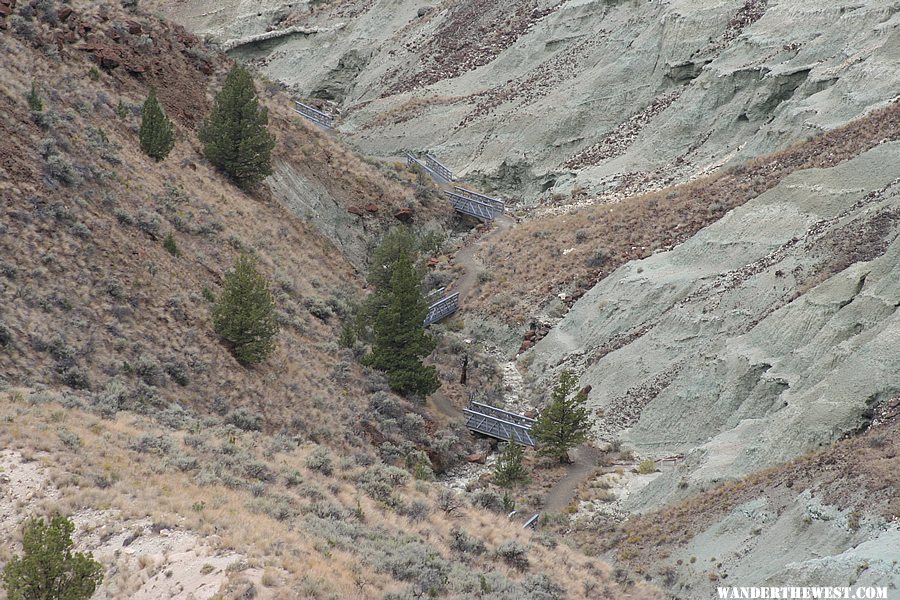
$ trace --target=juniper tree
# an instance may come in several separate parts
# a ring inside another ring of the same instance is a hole
[[[241,187],[248,188],[259,182],[271,173],[270,155],[276,140],[268,131],[268,110],[260,105],[251,75],[245,68],[236,64],[229,73],[222,89],[215,98],[214,106],[200,128],[199,137],[204,146],[204,155],[219,169],[224,172]]]
[[[428,312],[428,305],[421,292],[422,271],[414,265],[412,252],[403,250],[389,267],[391,274],[390,282],[384,287],[376,290],[375,299],[373,303],[374,321],[373,329],[374,339],[372,352],[363,359],[366,364],[386,373],[391,389],[401,394],[425,397],[440,387],[435,366],[424,366],[422,359],[430,354],[436,346],[436,341],[426,332],[423,324]]]
[[[542,411],[531,429],[532,433],[539,442],[539,453],[564,462],[568,462],[568,451],[584,441],[592,425],[586,404],[587,394],[583,391],[574,393],[578,385],[578,379],[569,371],[563,371],[557,384],[552,393],[550,405]]]
[[[263,361],[274,351],[275,341],[279,328],[276,316],[275,304],[268,280],[257,271],[253,258],[243,253],[238,258],[232,270],[226,275],[223,289],[219,299],[213,310],[214,331],[230,344],[231,350],[236,359],[245,366],[250,366]]]
[[[31,89],[26,93],[26,99],[29,109],[32,113],[40,113],[45,109],[36,82],[32,81]]]
[[[174,145],[175,137],[173,126],[156,97],[155,89],[151,87],[147,98],[142,109],[142,119],[139,133],[140,145],[143,152],[158,162],[166,158]]]
[[[523,448],[518,444],[512,441],[506,445],[495,466],[495,472],[494,481],[502,487],[512,487],[513,485],[525,483],[529,480],[528,473],[522,461],[524,456]]]
[[[89,554],[72,552],[74,524],[68,518],[58,515],[51,518],[48,524],[43,518],[31,518],[25,524],[23,536],[23,556],[11,558],[3,570],[2,579],[8,600],[84,600],[90,598],[103,578],[103,566]]]

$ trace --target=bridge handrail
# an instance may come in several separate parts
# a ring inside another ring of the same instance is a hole
[[[430,154],[426,154],[426,164],[433,170],[450,182],[454,181],[453,172]]]
[[[302,102],[295,100],[295,112],[296,112],[326,127],[330,128],[334,128],[334,116],[328,113],[319,110]]]
[[[502,211],[505,211],[505,202],[497,198],[491,197],[481,193],[458,186],[454,186],[454,188],[459,195],[467,196],[474,200],[478,201],[478,200],[494,205]]]
[[[517,423],[504,420],[491,415],[467,409],[463,409],[463,413],[478,416],[485,417],[499,423],[510,426],[514,428],[523,430],[530,435],[531,427]]]
[[[484,207],[491,211],[493,214],[498,208],[494,205],[483,201],[468,197],[450,190],[446,190],[445,192],[451,199],[457,199],[460,201],[471,203]]]
[[[536,422],[536,419],[508,411],[496,407],[473,401],[470,404],[470,406],[486,408],[493,411],[501,413],[534,423]]]

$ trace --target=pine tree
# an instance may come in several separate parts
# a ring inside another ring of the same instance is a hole
[[[515,485],[527,483],[529,479],[528,473],[522,461],[524,456],[523,448],[518,444],[511,441],[506,446],[501,454],[495,467],[495,473],[494,480],[500,487],[511,487]]]
[[[175,137],[173,126],[157,99],[155,89],[151,86],[149,94],[143,106],[141,126],[139,133],[140,145],[143,152],[158,162],[166,158],[174,145]]]
[[[241,364],[248,366],[262,362],[274,351],[275,340],[279,327],[276,316],[275,306],[269,283],[256,269],[254,260],[248,255],[242,254],[237,260],[233,269],[226,276],[223,290],[213,312],[215,332],[231,344],[232,353]]]
[[[552,393],[550,405],[544,409],[531,429],[532,433],[540,443],[539,453],[564,462],[568,462],[568,451],[584,441],[592,425],[586,404],[587,395],[584,391],[573,394],[578,385],[577,379],[570,371],[564,371],[560,376],[559,382]]]
[[[398,393],[426,397],[440,387],[435,366],[424,366],[422,359],[430,354],[436,346],[436,341],[426,333],[423,323],[428,311],[428,305],[421,292],[422,272],[414,266],[412,252],[401,252],[396,261],[390,266],[391,276],[390,283],[386,289],[376,290],[374,306],[374,340],[372,352],[365,357],[365,363],[386,373],[390,387]]]
[[[71,553],[73,543],[71,537],[75,525],[68,518],[56,515],[48,523],[42,518],[30,518],[24,527],[23,544],[24,554],[9,561],[3,571],[3,584],[9,600],[84,600],[90,598],[103,578],[103,566],[87,553]]]
[[[213,109],[200,128],[199,137],[204,146],[204,154],[215,166],[224,172],[241,187],[248,188],[261,181],[271,173],[270,154],[275,145],[275,139],[267,130],[268,110],[260,105],[251,75],[245,68],[236,64],[229,73],[222,89],[216,97]]]
[[[390,231],[374,251],[370,260],[370,268],[368,276],[369,283],[373,285],[376,291],[382,291],[390,287],[394,266],[402,256],[414,257],[418,244],[414,235],[406,227],[399,227]]]

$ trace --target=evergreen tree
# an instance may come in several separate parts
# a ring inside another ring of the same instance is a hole
[[[175,137],[173,126],[157,99],[155,90],[152,86],[142,109],[142,119],[139,133],[140,145],[143,152],[158,162],[166,158],[174,145]]]
[[[254,260],[248,255],[242,254],[237,260],[233,269],[226,276],[223,290],[213,312],[213,320],[216,333],[230,343],[232,352],[238,361],[246,367],[263,361],[274,351],[276,335],[279,329],[274,302],[269,283],[256,269]]]
[[[544,409],[531,429],[532,433],[540,443],[539,453],[568,463],[568,451],[584,441],[592,425],[586,404],[587,394],[583,392],[573,393],[577,388],[578,384],[577,378],[569,371],[564,371],[560,376],[559,382],[553,391],[550,405]]]
[[[403,251],[389,268],[392,273],[389,286],[385,289],[376,290],[374,306],[374,340],[372,352],[365,357],[365,363],[387,374],[390,387],[396,392],[424,397],[436,391],[440,387],[435,366],[424,366],[422,359],[430,354],[436,346],[436,341],[426,333],[423,323],[428,311],[428,305],[421,292],[422,272],[413,265],[413,253]]]
[[[524,484],[529,480],[528,473],[523,463],[524,452],[522,446],[516,443],[511,441],[506,446],[501,454],[495,467],[495,473],[494,480],[500,487],[511,487],[518,484]]]
[[[386,290],[390,287],[394,266],[402,256],[414,257],[418,246],[415,236],[406,227],[399,227],[390,231],[374,251],[370,260],[370,268],[368,276],[369,283],[373,285],[377,292]]]
[[[42,518],[30,518],[24,526],[23,544],[24,554],[20,557],[14,557],[3,570],[3,584],[9,600],[85,600],[91,597],[103,577],[103,566],[89,554],[71,552],[73,544],[71,537],[75,525],[68,518],[56,515],[48,523]]]
[[[270,154],[275,145],[275,138],[267,131],[268,113],[266,108],[260,106],[251,75],[245,68],[236,64],[229,73],[222,89],[216,97],[213,109],[200,128],[199,137],[204,146],[204,154],[215,166],[227,174],[241,187],[248,188],[259,182],[271,173]]]
[[[33,80],[30,90],[26,94],[26,98],[30,111],[34,113],[39,113],[44,110],[44,106],[36,82]]]

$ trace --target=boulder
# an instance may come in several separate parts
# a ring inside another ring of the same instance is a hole
[[[414,213],[412,208],[402,208],[394,213],[394,217],[399,220],[404,222],[408,222],[412,220]]]

